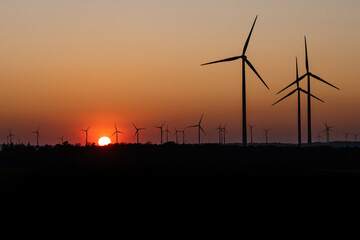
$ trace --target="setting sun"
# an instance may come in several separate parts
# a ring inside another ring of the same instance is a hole
[[[105,146],[111,143],[111,140],[107,137],[101,137],[98,142],[99,146]]]

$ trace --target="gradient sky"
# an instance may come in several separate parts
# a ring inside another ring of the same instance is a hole
[[[141,141],[159,142],[158,130],[152,127],[166,120],[171,130],[195,124],[204,112],[205,142],[217,142],[216,128],[220,121],[228,123],[228,142],[241,142],[241,61],[200,67],[200,63],[240,55],[255,16],[259,15],[247,53],[249,59],[270,87],[269,92],[247,68],[247,91],[248,123],[255,124],[254,137],[257,142],[265,141],[263,128],[271,128],[270,141],[297,142],[297,113],[295,96],[274,107],[270,105],[280,98],[275,93],[295,79],[295,55],[299,60],[300,75],[305,72],[304,57],[304,34],[308,39],[310,71],[339,87],[341,92],[313,80],[312,93],[324,100],[325,104],[313,102],[313,138],[323,129],[323,122],[336,126],[331,135],[331,140],[344,140],[344,132],[360,132],[360,81],[360,30],[360,1],[356,0],[190,0],[101,0],[1,0],[0,5],[0,82],[0,142],[5,142],[9,127],[21,142],[35,143],[35,135],[30,133],[40,126],[41,144],[56,144],[61,134],[72,143],[84,143],[84,135],[79,129],[91,126],[89,133],[90,141],[95,142],[99,137],[112,135],[114,122],[126,134],[120,137],[122,142],[134,142],[134,132],[131,122],[148,129],[141,134]],[[303,139],[306,140],[306,100],[303,96]],[[196,141],[196,130],[187,130],[187,139],[190,144]],[[304,81],[302,87],[307,88]]]

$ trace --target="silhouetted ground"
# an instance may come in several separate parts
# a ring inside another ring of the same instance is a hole
[[[36,178],[97,178],[180,177],[235,177],[258,176],[292,176],[345,175],[360,176],[360,147],[336,147],[323,146],[299,148],[295,146],[250,146],[245,148],[237,145],[221,145],[215,144],[193,145],[178,145],[170,143],[162,145],[136,145],[132,144],[126,145],[113,145],[105,147],[82,147],[69,145],[45,146],[38,149],[30,146],[19,145],[13,146],[4,145],[0,155],[0,167],[2,182],[7,179]]]

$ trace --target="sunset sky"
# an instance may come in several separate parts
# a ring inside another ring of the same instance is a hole
[[[247,67],[247,103],[248,123],[255,125],[254,138],[256,142],[265,142],[264,128],[272,128],[269,137],[271,142],[297,142],[297,112],[295,95],[274,107],[270,106],[283,96],[275,94],[295,79],[295,57],[298,57],[300,75],[305,73],[304,35],[307,35],[310,67],[310,71],[339,87],[341,92],[313,79],[312,83],[312,93],[327,103],[312,101],[313,141],[318,133],[324,130],[323,123],[335,126],[330,140],[345,140],[344,132],[360,133],[360,14],[360,0],[201,0],[61,0],[0,0],[0,6],[0,93],[0,143],[5,142],[10,127],[17,141],[36,143],[36,137],[33,133],[40,125],[40,144],[56,144],[62,135],[71,143],[85,143],[85,134],[79,130],[90,126],[89,141],[96,142],[102,136],[111,136],[116,122],[119,130],[127,133],[120,136],[120,142],[135,142],[132,121],[139,127],[147,128],[140,136],[141,142],[159,143],[159,130],[152,127],[167,121],[172,132],[174,127],[180,129],[196,123],[204,112],[203,127],[208,134],[202,137],[204,142],[217,142],[218,136],[215,129],[220,122],[228,124],[228,142],[241,142],[241,61],[200,67],[202,63],[240,55],[254,19],[259,15],[247,52],[248,57],[270,88],[268,91]],[[302,96],[303,140],[306,141],[306,98]],[[189,129],[186,133],[187,143],[196,143],[196,129]],[[307,85],[303,79],[301,86],[306,89]]]

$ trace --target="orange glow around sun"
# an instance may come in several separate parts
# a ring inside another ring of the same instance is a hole
[[[99,146],[105,146],[110,144],[111,142],[111,140],[107,137],[101,137],[98,141]]]

